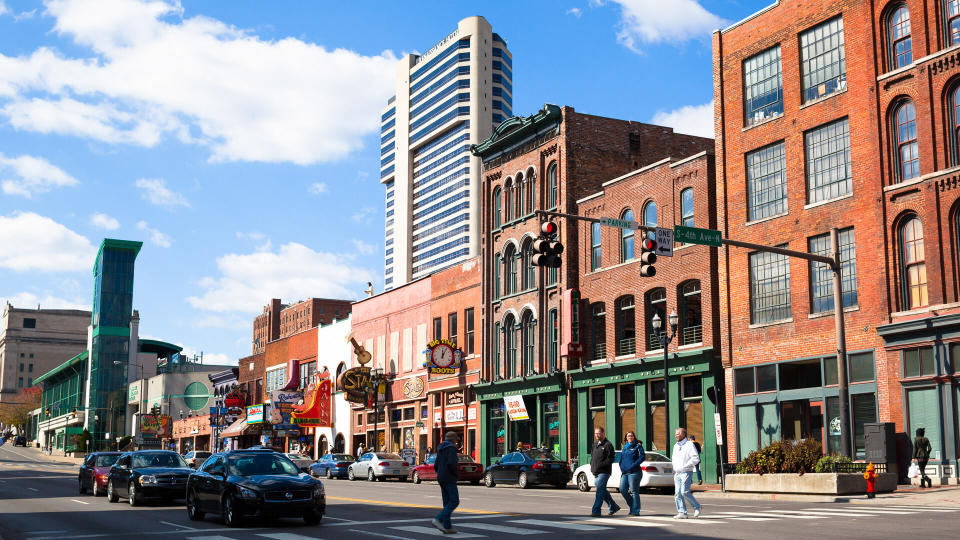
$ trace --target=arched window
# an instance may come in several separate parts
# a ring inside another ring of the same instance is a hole
[[[952,131],[951,141],[953,158],[953,166],[960,165],[960,84],[958,84],[950,93],[950,98],[949,111],[953,114],[950,122]]]
[[[591,305],[591,335],[593,343],[593,354],[589,357],[594,360],[602,360],[606,358],[606,345],[605,306],[603,302],[598,302]]]
[[[532,289],[535,285],[535,268],[532,262],[533,253],[532,244],[532,240],[528,239],[523,243],[522,256],[522,269],[523,273],[522,278],[522,290]]]
[[[346,367],[345,363],[341,362],[338,366],[336,372],[336,377],[334,380],[334,387],[337,391],[341,390],[341,375],[346,371]]]
[[[503,192],[505,216],[504,217],[504,223],[509,223],[514,219],[513,202],[513,189],[512,180],[508,178],[504,186]]]
[[[506,359],[505,374],[506,378],[511,378],[516,376],[517,362],[517,336],[518,326],[515,319],[511,313],[504,321],[504,325],[506,352]]]
[[[493,217],[492,222],[494,228],[499,228],[501,225],[501,191],[500,187],[494,188],[493,197],[493,206],[492,211]]]
[[[895,110],[893,124],[898,180],[902,182],[919,176],[919,159],[915,108],[911,101],[905,99]]]
[[[695,222],[694,217],[694,209],[693,188],[686,188],[681,191],[681,222],[683,226],[693,227]]]
[[[912,60],[911,27],[909,9],[902,4],[893,9],[887,17],[886,25],[889,49],[888,56],[888,63],[891,70],[911,64]]]
[[[634,354],[636,350],[635,337],[635,320],[634,297],[630,295],[620,297],[616,301],[616,313],[615,328],[617,343],[617,356],[630,355]]]
[[[526,214],[531,214],[535,210],[536,178],[532,169],[527,172],[525,184],[525,192]]]
[[[505,294],[509,295],[517,292],[517,256],[515,245],[511,243],[504,252],[504,262],[506,267],[505,272],[506,277],[505,290]]]
[[[658,337],[664,333],[663,330],[668,324],[666,317],[666,288],[655,288],[646,293],[646,309],[645,317],[647,337],[646,349],[649,351],[656,350],[663,348]],[[652,321],[655,314],[659,316],[661,323],[661,331],[658,333],[654,331]]]
[[[656,205],[652,200],[644,206],[643,215],[643,224],[648,227],[657,227],[657,209]],[[647,234],[651,238],[655,237],[653,232]]]
[[[496,253],[494,258],[493,267],[493,296],[495,300],[501,298],[502,261],[502,257],[500,253]]]
[[[960,43],[960,0],[943,0],[944,14],[944,19],[946,23],[946,30],[947,46],[954,45]]]
[[[702,322],[701,299],[701,291],[700,282],[696,280],[692,280],[681,285],[679,290],[680,308],[680,344],[683,345],[702,343]]]
[[[557,166],[556,162],[554,162],[549,165],[547,176],[547,208],[550,209],[556,208],[558,204],[559,193],[558,189]]]
[[[521,218],[525,215],[524,194],[526,179],[522,173],[517,175],[515,186],[515,205],[516,217],[517,219]]]
[[[923,228],[920,219],[914,215],[904,220],[899,229],[899,240],[901,256],[901,275],[903,303],[908,310],[928,305],[927,282],[924,245]]]
[[[522,370],[521,375],[530,374],[534,372],[535,356],[535,320],[531,311],[526,311],[522,317]]]
[[[501,375],[501,346],[503,338],[502,328],[500,322],[496,322],[495,325],[493,337],[493,360],[492,381],[496,381]]]
[[[620,248],[621,262],[625,262],[634,259],[634,229],[621,229],[621,242]],[[633,213],[630,209],[626,209],[621,216],[621,219],[627,221],[633,221],[634,217]]]

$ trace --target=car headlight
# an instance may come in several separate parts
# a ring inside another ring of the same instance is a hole
[[[257,493],[253,490],[243,487],[238,487],[238,495],[243,498],[253,499],[257,499]]]
[[[153,485],[157,484],[156,477],[152,475],[146,475],[139,477],[139,483],[142,485]]]

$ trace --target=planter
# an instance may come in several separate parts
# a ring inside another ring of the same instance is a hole
[[[801,475],[794,473],[779,473],[775,474],[727,474],[725,490],[733,492],[833,495],[862,494],[866,492],[866,482],[861,473],[808,473]],[[896,490],[896,475],[891,473],[878,474],[877,487],[878,492],[888,492]]]

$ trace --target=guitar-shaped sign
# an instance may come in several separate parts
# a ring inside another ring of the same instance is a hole
[[[270,407],[270,413],[269,422],[274,425],[283,423],[283,418],[280,410],[275,407]]]
[[[358,343],[351,332],[347,337],[347,340],[352,344],[356,358],[358,363],[362,366],[368,363],[372,358],[371,354],[362,346]]]

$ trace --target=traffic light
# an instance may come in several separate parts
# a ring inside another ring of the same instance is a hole
[[[654,265],[656,263],[657,257],[656,252],[657,244],[655,240],[648,237],[646,237],[641,240],[641,247],[640,260],[641,264],[640,269],[640,275],[643,277],[652,277],[656,275],[656,269]]]
[[[556,238],[559,230],[557,224],[549,221],[541,224],[541,234],[539,238],[533,242],[533,250],[532,265],[550,268],[559,268],[561,265],[561,260],[559,256],[563,251],[563,245]]]

